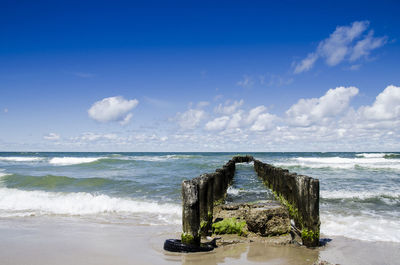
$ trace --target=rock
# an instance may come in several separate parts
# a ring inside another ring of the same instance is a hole
[[[286,208],[282,206],[272,205],[266,205],[263,207],[257,207],[251,208],[245,218],[249,231],[258,234],[262,236],[272,236],[285,234],[289,233],[291,228],[290,223],[289,214]]]
[[[233,217],[239,220],[245,220],[246,222],[248,231],[263,237],[281,235],[289,233],[291,228],[290,223],[289,214],[286,208],[277,202],[275,201],[266,201],[261,203],[251,203],[235,204],[221,205],[214,208],[214,217],[219,220]]]

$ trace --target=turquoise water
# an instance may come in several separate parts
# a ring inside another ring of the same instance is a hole
[[[179,224],[181,220],[181,203],[180,192],[182,180],[192,178],[204,173],[213,171],[227,162],[235,153],[32,153],[2,152],[0,156],[0,218],[33,218],[37,216],[69,216],[90,221],[101,219],[110,222],[122,222],[130,224],[141,224],[162,225]],[[400,153],[248,153],[261,161],[320,179],[320,194],[321,232],[327,236],[340,235],[364,240],[400,242]],[[251,165],[238,164],[235,179],[228,191],[228,202],[239,201],[270,199],[272,195],[257,178]]]

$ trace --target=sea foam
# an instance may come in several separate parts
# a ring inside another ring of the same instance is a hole
[[[41,161],[45,159],[41,157],[0,157],[0,161],[17,162],[30,162]]]
[[[342,190],[321,190],[320,192],[321,198],[326,199],[360,199],[362,200],[381,197],[382,198],[390,198],[394,200],[396,200],[400,202],[400,192],[398,191],[381,190],[367,191]]]
[[[129,198],[124,198],[112,197],[103,194],[95,195],[84,192],[68,193],[37,191],[28,191],[6,188],[0,188],[0,215],[5,212],[7,213],[18,212],[29,213],[32,215],[79,215],[114,214],[129,214],[144,213],[162,216],[169,216],[172,223],[176,223],[179,219],[181,215],[181,206],[169,203],[161,203],[145,201],[141,201]]]
[[[400,170],[400,161],[397,159],[388,159],[384,158],[385,153],[381,156],[363,157],[350,158],[336,157],[299,157],[290,159],[288,162],[280,162],[276,163],[277,166],[290,167],[322,168],[347,169],[361,168],[370,169],[381,169]]]
[[[400,222],[395,218],[382,217],[378,215],[366,216],[358,216],[346,215],[346,216],[335,213],[321,213],[321,233],[330,236],[342,236],[350,238],[368,241],[379,241],[400,242]]]
[[[388,155],[392,155],[388,153],[359,153],[361,154],[356,154],[357,157],[373,158],[382,158]]]
[[[49,160],[49,163],[55,165],[73,165],[78,164],[91,163],[103,158],[104,157],[54,157]]]

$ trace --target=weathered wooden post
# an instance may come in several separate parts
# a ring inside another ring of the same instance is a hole
[[[214,182],[214,200],[220,200],[224,198],[224,193],[223,188],[224,184],[224,170],[222,169],[216,169],[216,173],[213,174]]]
[[[200,219],[199,186],[198,181],[186,180],[182,182],[182,200],[183,205],[182,210],[182,222],[183,232],[181,238],[182,243],[199,246],[200,244]]]
[[[204,174],[197,178],[196,177],[199,187],[199,198],[200,220],[200,227],[201,235],[206,236],[208,232],[211,227],[212,220],[213,202],[213,182],[212,184],[213,178],[208,174]]]

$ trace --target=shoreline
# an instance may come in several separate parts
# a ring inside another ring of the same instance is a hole
[[[119,224],[95,222],[89,222],[78,217],[36,217],[5,219],[0,219],[0,232],[2,236],[0,243],[0,259],[4,265],[28,264],[61,264],[96,264],[100,265],[107,264],[195,264],[258,264],[262,262],[266,264],[312,264],[320,260],[328,261],[333,264],[392,264],[400,259],[400,243],[382,242],[371,242],[339,237],[331,237],[332,240],[322,247],[312,249],[291,245],[281,246],[255,242],[249,243],[242,243],[220,247],[211,252],[183,254],[163,251],[163,243],[166,238],[180,238],[180,225],[161,225],[155,226]]]

